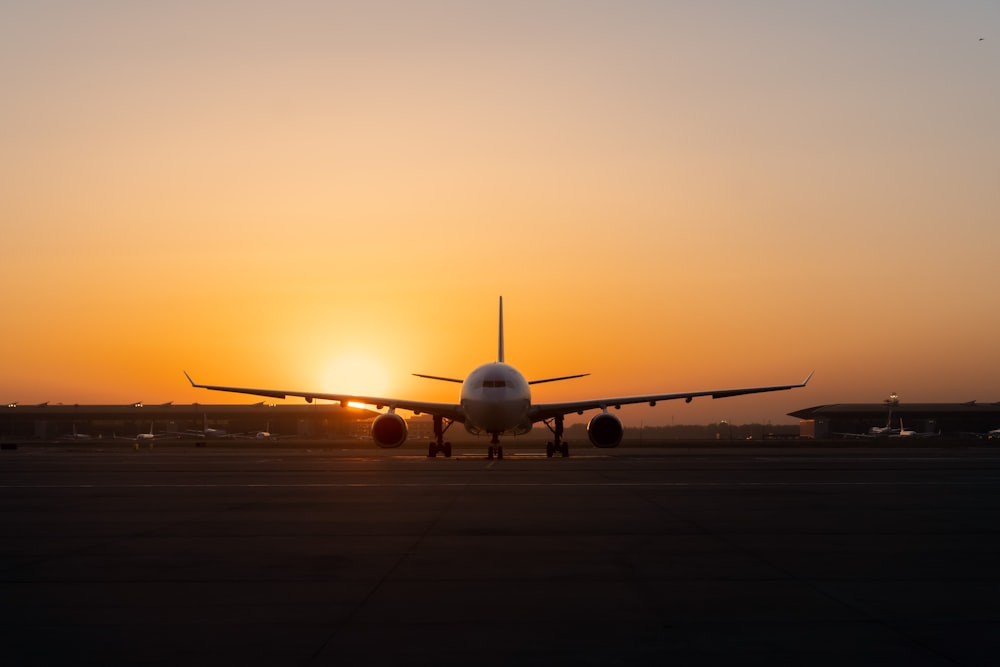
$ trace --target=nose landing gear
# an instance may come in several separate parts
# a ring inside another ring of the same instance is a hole
[[[503,460],[503,450],[502,445],[499,444],[499,433],[494,431],[491,435],[491,444],[488,449],[488,460],[493,460],[494,456],[498,460]]]

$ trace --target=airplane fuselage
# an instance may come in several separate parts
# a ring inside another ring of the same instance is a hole
[[[462,384],[460,402],[466,416],[464,426],[471,434],[500,434],[517,435],[529,432],[533,426],[528,413],[531,405],[530,388],[524,376],[511,365],[496,362],[482,365],[473,370]]]

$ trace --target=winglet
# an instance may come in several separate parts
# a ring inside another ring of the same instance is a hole
[[[198,387],[198,386],[187,372],[188,371],[183,371],[184,374],[190,383],[192,387]]]
[[[498,363],[505,363],[504,356],[504,338],[503,315],[503,307],[502,296],[499,297],[499,323],[498,346],[498,357],[497,359]]]
[[[813,376],[815,370],[812,370],[807,377],[800,386],[805,387],[809,382]]]

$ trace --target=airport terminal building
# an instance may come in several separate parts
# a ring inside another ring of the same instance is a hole
[[[155,405],[137,403],[129,405],[76,405],[56,404],[22,405],[11,403],[0,410],[0,439],[7,441],[45,441],[134,438],[139,434],[151,433],[159,435],[173,434],[192,438],[205,437],[251,438],[266,432],[276,437],[291,437],[309,439],[367,437],[375,413],[368,410],[331,404],[276,405],[261,403],[250,405],[175,405],[171,403]]]
[[[329,404],[272,405],[264,402],[255,404],[215,405],[189,404],[73,405],[61,404],[20,405],[12,403],[0,409],[0,440],[8,442],[89,440],[94,439],[134,439],[138,434],[175,435],[190,438],[252,438],[264,432],[280,438],[319,439],[369,438],[372,421],[378,413],[365,409]],[[804,438],[825,439],[868,435],[872,427],[902,427],[920,434],[937,434],[954,438],[985,437],[988,432],[1000,428],[1000,403],[970,403],[842,403],[816,406],[787,413],[799,421],[799,435]],[[412,417],[407,420],[410,439],[430,437],[431,425],[428,417]]]
[[[951,437],[984,437],[989,431],[1000,428],[1000,402],[984,403],[973,401],[961,403],[887,403],[849,403],[822,405],[795,411],[788,415],[800,419],[800,436],[819,439],[868,435],[873,427],[891,427],[897,429],[901,426],[918,434],[938,434]]]

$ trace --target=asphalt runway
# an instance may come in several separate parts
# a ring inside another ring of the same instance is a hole
[[[4,664],[479,665],[848,664],[995,665],[1000,646],[1000,451],[987,448],[793,448],[576,450],[565,460],[507,442],[503,461],[486,461],[481,446],[448,459],[373,449],[159,446],[137,450],[122,446],[25,447],[0,452],[0,659]]]

